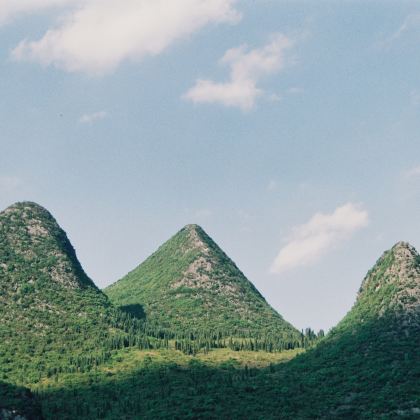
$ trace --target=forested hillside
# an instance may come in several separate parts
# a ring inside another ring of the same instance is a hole
[[[204,418],[261,419],[364,418],[369,419],[420,418],[420,256],[412,246],[402,242],[385,252],[363,281],[354,306],[345,317],[326,337],[318,336],[311,330],[299,333],[276,313],[236,266],[198,226],[190,225],[183,229],[140,266],[107,290],[118,309],[86,276],[66,235],[48,211],[33,203],[24,202],[11,206],[0,214],[0,419],[35,419]]]
[[[71,372],[97,365],[109,358],[111,350],[131,345],[148,346],[148,340],[136,321],[114,308],[106,297],[85,274],[66,235],[53,218],[45,209],[33,203],[25,202],[11,206],[0,214],[0,380],[7,380],[19,383],[35,383],[58,372]]]

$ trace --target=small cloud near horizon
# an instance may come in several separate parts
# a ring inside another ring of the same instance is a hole
[[[194,85],[182,97],[196,104],[216,104],[228,107],[235,107],[240,108],[243,112],[249,111],[254,107],[258,98],[264,95],[264,91],[258,87],[258,82],[265,77],[279,72],[287,65],[286,55],[286,51],[292,48],[294,44],[292,40],[283,34],[277,33],[272,36],[270,42],[259,48],[251,49],[245,44],[238,47],[227,50],[221,59],[219,64],[230,67],[230,75],[228,80],[224,82],[217,82],[207,79],[197,79]],[[272,94],[267,97],[277,102],[280,98],[278,94]]]
[[[368,212],[359,205],[348,203],[338,207],[331,213],[316,213],[308,222],[298,226],[293,229],[286,245],[281,248],[270,268],[270,273],[277,274],[296,268],[314,263],[323,257],[326,253],[351,237],[353,233],[362,228],[367,226],[369,222]]]

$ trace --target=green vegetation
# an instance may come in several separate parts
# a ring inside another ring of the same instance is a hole
[[[20,203],[10,207],[0,214],[0,380],[13,382],[18,384],[37,383],[43,376],[50,376],[57,372],[75,371],[89,368],[106,360],[112,350],[132,345],[149,348],[152,344],[139,325],[138,321],[115,309],[104,295],[84,273],[65,234],[46,210],[33,203]]]
[[[139,267],[106,291],[121,308],[117,309],[84,273],[65,234],[47,211],[32,203],[18,203],[0,214],[0,419],[18,418],[47,419],[225,418],[238,419],[342,419],[420,418],[420,258],[414,248],[401,242],[381,257],[363,281],[355,305],[342,321],[325,337],[308,329],[302,335],[281,318],[228,258],[198,226],[187,226]]]
[[[140,308],[148,325],[156,325],[181,334],[189,330],[201,336],[209,331],[225,337],[258,338],[271,342],[273,347],[278,349],[297,347],[301,341],[301,334],[282,318],[265,300],[252,284],[237,267],[206,233],[198,225],[188,225],[164,244],[143,263],[119,281],[104,290],[114,304],[124,308],[128,306]]]

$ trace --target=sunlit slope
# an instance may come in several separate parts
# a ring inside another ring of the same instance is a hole
[[[211,330],[233,335],[238,333],[252,335],[276,334],[286,339],[299,340],[299,333],[274,310],[234,263],[198,225],[187,225],[158,249],[152,256],[123,278],[104,290],[114,304],[137,312],[149,322],[177,331],[194,330]]]

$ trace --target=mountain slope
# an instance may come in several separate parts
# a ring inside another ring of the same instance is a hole
[[[384,253],[362,282],[355,305],[338,326],[336,330],[343,330],[347,328],[354,328],[361,324],[387,318],[396,322],[395,327],[399,329],[412,328],[420,328],[420,257],[414,247],[404,242],[399,242],[390,250]]]
[[[299,339],[299,333],[276,312],[269,305],[253,285],[207,234],[198,225],[187,225],[134,270],[120,280],[104,290],[112,302],[121,307],[135,308],[144,313],[148,322],[178,331],[193,330],[208,330],[219,331],[228,334],[262,335],[272,333],[288,339]]]
[[[292,386],[285,392],[280,392],[280,399],[298,404],[295,393],[304,394],[304,402],[298,412],[302,416],[314,418],[420,418],[420,257],[414,248],[406,243],[400,242],[382,256],[364,279],[353,308],[316,348],[298,357],[282,370],[277,380],[290,382]]]
[[[42,395],[48,418],[54,418],[54,407],[64,407],[68,418],[76,418],[78,414],[76,401],[91,401],[84,405],[86,418],[175,418],[288,419],[418,419],[420,415],[420,334],[418,321],[420,278],[420,259],[414,248],[401,242],[383,255],[364,280],[356,302],[343,321],[316,346],[286,363],[270,358],[271,363],[263,365],[254,363],[258,357],[265,357],[262,352],[228,352],[223,361],[218,350],[191,358],[187,366],[180,363],[177,353],[141,352],[132,355],[131,367],[124,370],[125,364],[119,369],[114,365],[103,371],[103,379],[90,385],[86,378],[73,387],[54,390],[46,389]],[[109,378],[109,370],[116,373]],[[109,409],[108,400],[113,402]]]
[[[106,297],[85,274],[66,235],[48,211],[35,203],[23,202],[10,206],[0,214],[0,379],[23,383],[39,380],[42,376],[55,374],[61,369],[71,369],[90,364],[100,362],[104,357],[110,341],[118,335],[124,336],[125,332],[118,328],[120,321],[119,316]]]

